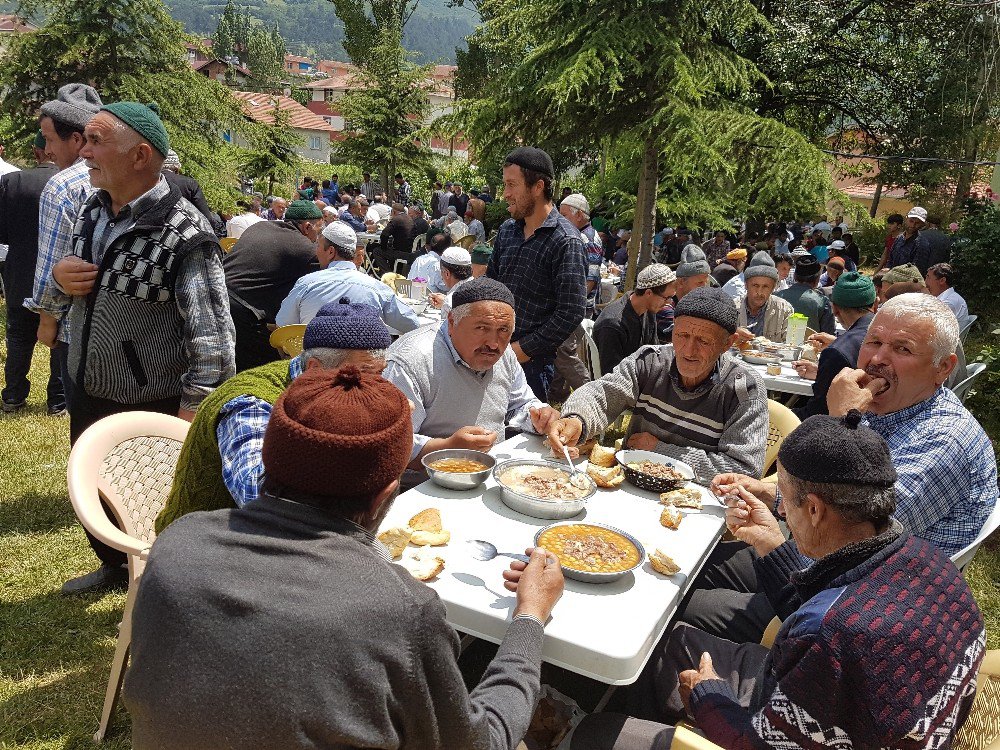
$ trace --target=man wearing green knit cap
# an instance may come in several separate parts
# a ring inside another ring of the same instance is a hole
[[[804,405],[793,410],[803,420],[815,414],[828,414],[827,393],[835,376],[843,369],[856,367],[861,346],[874,315],[873,309],[877,292],[871,278],[855,271],[841,274],[833,288],[831,297],[834,314],[845,330],[835,337],[829,334],[818,333],[809,340],[822,350],[817,362],[801,360],[792,363],[798,374],[805,379],[814,380],[813,395]]]
[[[72,381],[71,442],[102,417],[131,410],[169,413],[191,421],[200,402],[234,372],[233,330],[218,240],[204,216],[161,175],[170,140],[154,108],[131,101],[104,106],[86,124],[81,152],[96,192],[85,202],[72,231],[72,253],[54,266],[53,277],[72,302],[66,321],[71,331],[68,370]],[[102,562],[101,569],[64,584],[64,594],[118,587],[125,583],[125,556],[92,538],[91,543]]]

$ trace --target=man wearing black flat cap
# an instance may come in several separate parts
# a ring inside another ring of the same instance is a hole
[[[794,283],[786,289],[775,293],[776,296],[790,303],[796,313],[804,315],[808,318],[808,325],[813,331],[834,334],[836,323],[829,298],[817,289],[822,267],[813,255],[808,254],[795,260]]]
[[[633,410],[625,445],[633,449],[655,451],[690,464],[702,476],[708,476],[726,466],[744,466],[752,476],[759,476],[763,468],[768,422],[766,392],[759,374],[726,353],[736,340],[737,311],[728,295],[720,289],[698,288],[686,294],[676,306],[672,346],[644,346],[621,362],[613,371],[573,392],[561,409],[562,416],[548,432],[552,444],[574,445],[602,432],[627,409]]]
[[[523,147],[514,150],[506,157],[503,170],[505,199],[512,217],[500,227],[486,275],[502,282],[512,291],[515,300],[516,324],[511,346],[523,369],[530,388],[540,400],[544,401],[553,376],[556,350],[575,330],[585,315],[587,261],[583,243],[576,228],[558,212],[553,203],[552,183],[554,178],[554,167],[547,153],[537,148]]]

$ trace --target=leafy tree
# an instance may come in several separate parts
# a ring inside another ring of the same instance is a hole
[[[231,0],[229,0],[212,37],[213,42],[212,51],[215,56],[224,60],[236,54],[237,47],[236,34],[236,19],[237,11]]]
[[[6,84],[0,95],[0,110],[9,116],[14,136],[25,142],[37,127],[37,114],[40,104],[54,98],[61,84],[84,81],[96,86],[105,101],[135,100],[157,102],[175,150],[180,154],[186,171],[200,181],[209,199],[219,206],[230,204],[236,189],[224,181],[228,170],[222,133],[228,130],[254,142],[240,107],[222,85],[194,72],[188,63],[184,42],[190,40],[159,0],[92,0],[82,3],[71,0],[48,0],[43,7],[47,16],[37,32],[14,36],[0,62],[0,75]],[[32,0],[18,10],[25,17],[34,17],[42,4]]]
[[[359,67],[354,86],[338,100],[338,105],[349,128],[344,140],[337,145],[334,155],[341,160],[358,164],[374,164],[378,166],[382,186],[388,190],[391,175],[405,168],[416,171],[422,169],[431,157],[431,151],[420,139],[422,125],[429,113],[428,85],[429,68],[418,66],[409,61],[395,32],[387,32],[386,37],[371,47],[364,66]]]
[[[498,62],[479,97],[467,101],[451,124],[468,132],[479,152],[492,162],[517,142],[546,147],[558,168],[582,162],[597,162],[603,146],[625,138],[630,145],[623,168],[634,176],[635,228],[630,252],[630,286],[638,267],[650,259],[657,202],[676,208],[678,218],[723,219],[736,207],[755,211],[774,210],[779,201],[820,202],[832,186],[822,166],[822,156],[795,131],[755,113],[743,99],[763,77],[751,61],[734,50],[731,39],[768,27],[764,19],[748,0],[639,0],[630,4],[611,0],[483,0],[478,4],[485,20],[472,40]],[[791,182],[780,190],[767,180],[797,167],[808,175],[804,185]]]
[[[273,194],[274,184],[284,182],[294,177],[301,161],[294,148],[303,142],[290,127],[288,113],[280,109],[275,100],[270,123],[254,123],[253,127],[256,132],[255,147],[242,150],[239,161],[240,174],[251,179],[267,179],[267,194]]]
[[[381,49],[390,55],[386,62],[391,68],[394,64],[394,46],[400,47],[404,28],[417,8],[419,0],[365,0],[360,3],[355,0],[330,0],[334,5],[336,14],[344,26],[343,46],[353,63],[363,69]]]

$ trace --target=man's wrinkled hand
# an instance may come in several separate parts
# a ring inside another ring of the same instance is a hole
[[[735,331],[736,339],[736,343],[739,344],[747,343],[751,341],[755,338],[754,334],[746,327],[740,327]]]
[[[53,278],[64,293],[70,296],[84,296],[92,292],[98,273],[99,267],[76,256],[67,256],[58,261],[53,268],[52,273]]]
[[[474,450],[486,452],[492,447],[495,442],[497,437],[497,433],[478,426],[468,426],[459,429],[450,437],[451,448],[457,448]]]
[[[834,342],[837,338],[833,334],[823,333],[822,332],[813,334],[808,337],[807,341],[813,344],[816,351],[820,352]]]
[[[556,420],[550,427],[546,434],[549,439],[550,445],[554,453],[559,454],[562,445],[573,446],[577,445],[582,434],[583,428],[582,422],[577,417],[569,417]]]
[[[855,409],[861,412],[867,411],[876,395],[887,385],[886,380],[872,377],[863,370],[844,368],[833,380],[827,394],[827,400],[829,415],[838,417],[846,415],[850,410]]]
[[[753,547],[757,554],[763,557],[781,545],[785,540],[776,519],[768,506],[744,488],[737,487],[736,492],[726,498],[727,509],[725,515],[727,528],[737,539]]]
[[[525,553],[529,556],[529,563],[516,560],[510,563],[510,570],[503,570],[504,588],[517,593],[517,603],[514,614],[528,614],[538,618],[543,624],[547,621],[553,608],[563,593],[564,579],[560,563],[556,557],[541,547],[525,549]]]
[[[711,656],[708,652],[704,652],[701,657],[699,668],[682,671],[679,675],[679,693],[687,713],[691,716],[690,701],[690,695],[694,688],[701,682],[707,680],[717,680],[722,678],[715,671]]]
[[[556,421],[560,420],[560,412],[548,405],[529,409],[529,413],[533,427],[536,433],[542,435],[546,435],[549,433]]]
[[[818,363],[807,360],[797,360],[792,363],[792,366],[798,375],[804,379],[815,381],[818,373]]]
[[[626,443],[627,447],[635,450],[654,451],[659,441],[656,437],[649,433],[643,432],[633,434],[629,437]]]
[[[49,348],[55,348],[57,344],[58,328],[59,323],[55,318],[41,311],[39,314],[40,319],[37,331],[37,340],[41,343]]]

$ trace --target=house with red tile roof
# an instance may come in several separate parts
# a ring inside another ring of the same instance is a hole
[[[36,31],[37,27],[24,19],[12,14],[0,14],[0,54],[5,49],[9,41],[14,35]]]
[[[330,163],[330,140],[337,135],[337,131],[321,117],[315,114],[288,96],[240,91],[231,92],[241,104],[248,117],[260,123],[271,124],[275,121],[275,108],[287,114],[289,126],[303,142],[294,148],[301,157],[313,161]]]

